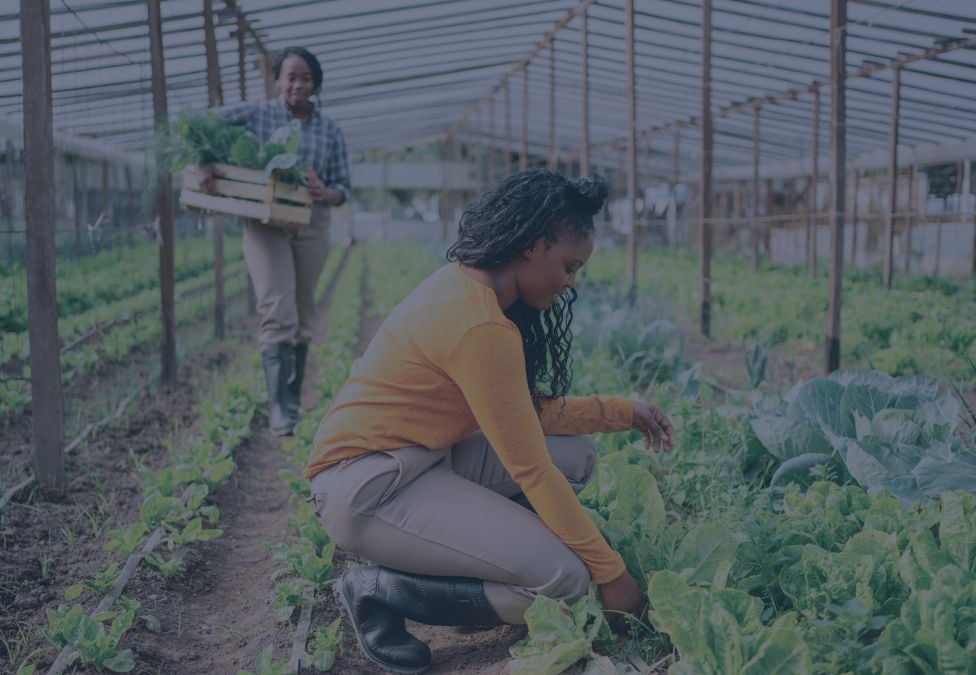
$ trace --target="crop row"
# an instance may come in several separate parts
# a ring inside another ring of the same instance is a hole
[[[883,290],[878,270],[851,270],[846,274],[843,287],[842,359],[844,367],[873,368],[895,376],[919,373],[972,383],[976,380],[976,279],[950,280],[938,277],[907,277],[897,279],[892,290]],[[754,274],[744,260],[719,256],[712,263],[712,335],[721,338],[784,345],[789,349],[818,356],[822,353],[823,323],[828,304],[826,277],[810,278],[801,270],[790,268],[764,268]],[[650,249],[639,254],[638,296],[657,317],[671,317],[694,326],[698,316],[698,262],[691,254]],[[627,261],[620,250],[598,251],[584,269],[587,280],[615,286]]]
[[[94,256],[59,265],[57,270],[58,316],[62,319],[113,303],[159,286],[159,274],[158,245],[145,244],[130,248],[114,249]],[[6,273],[0,285],[0,333],[21,333],[27,330],[27,299],[26,276],[22,268]],[[179,282],[198,275],[213,267],[213,244],[206,239],[189,239],[176,242],[175,254],[174,282]],[[225,260],[229,264],[242,259],[240,238],[228,238],[225,244]],[[90,325],[99,320],[89,320]]]
[[[135,314],[132,321],[115,325],[97,340],[62,354],[62,375],[65,381],[91,372],[105,364],[121,361],[135,350],[143,348],[156,342],[161,332],[161,323],[156,313]],[[180,289],[183,293],[175,308],[176,326],[183,326],[193,323],[209,315],[213,306],[213,291],[209,279],[190,279]],[[13,380],[0,383],[0,416],[23,409],[30,402],[30,389],[27,381]],[[233,298],[242,294],[246,289],[246,277],[241,273],[244,264],[240,263],[228,269],[229,275],[225,282],[225,297]],[[30,367],[24,367],[23,373],[26,378],[30,377]]]

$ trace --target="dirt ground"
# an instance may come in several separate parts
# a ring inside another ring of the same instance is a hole
[[[23,494],[0,517],[0,672],[11,672],[35,650],[44,654],[39,664],[47,668],[55,653],[45,643],[40,630],[46,623],[44,609],[57,607],[67,586],[104,569],[111,557],[101,550],[108,529],[136,521],[141,500],[136,463],[159,467],[167,462],[167,446],[192,433],[199,422],[194,413],[202,388],[238,355],[255,349],[255,318],[242,316],[229,327],[227,340],[184,357],[179,387],[169,391],[149,390],[132,403],[123,420],[104,429],[69,461],[69,487],[65,495]],[[286,538],[291,492],[276,474],[287,465],[280,439],[266,433],[263,410],[254,419],[251,438],[233,453],[238,470],[212,497],[221,514],[222,537],[185,549],[185,570],[168,578],[143,565],[124,593],[142,603],[142,613],[158,617],[161,629],[154,633],[140,620],[121,644],[134,650],[139,674],[222,675],[251,667],[261,650],[272,644],[276,659],[288,659],[295,626],[277,623],[268,610],[281,564],[274,560],[269,546]],[[479,630],[411,625],[412,632],[430,644],[434,660],[430,674],[503,674],[509,661],[509,647],[525,635],[525,627],[513,626]],[[681,326],[688,360],[700,363],[708,379],[731,390],[748,387],[742,344],[699,338],[693,326]],[[770,354],[770,379],[773,387],[818,374],[819,354],[791,354],[775,349]],[[0,432],[4,436],[7,470],[30,459],[29,420],[14,418]],[[347,624],[333,673],[368,674],[385,672],[364,659]],[[364,285],[361,298],[365,319],[360,331],[358,349],[362,353],[381,321],[373,311],[368,286]],[[310,635],[340,614],[330,591],[313,610]],[[314,382],[326,365],[311,357],[303,400],[306,409],[316,406]],[[101,389],[140,374],[121,368],[100,375],[84,385]],[[327,295],[315,327],[314,345],[323,342],[329,330]],[[335,563],[336,576],[357,560],[339,551]]]
[[[137,521],[141,497],[136,465],[165,466],[168,446],[193,433],[201,422],[194,413],[202,388],[240,353],[254,348],[255,319],[246,316],[229,327],[227,339],[218,346],[191,354],[182,360],[180,385],[169,392],[150,389],[132,402],[121,420],[106,427],[68,460],[69,486],[64,494],[32,492],[19,495],[0,518],[0,672],[10,672],[26,660],[38,663],[40,671],[49,666],[55,654],[40,632],[46,624],[45,609],[56,609],[69,585],[103,570],[114,557],[103,552],[107,530]],[[120,644],[133,650],[137,664],[134,673],[223,674],[250,667],[261,650],[273,644],[277,660],[288,656],[295,627],[276,623],[268,609],[278,568],[269,546],[282,540],[287,530],[290,491],[276,474],[287,466],[280,439],[266,433],[263,410],[255,417],[251,438],[233,453],[238,470],[212,497],[221,514],[222,537],[183,550],[185,569],[167,579],[144,564],[124,592],[142,603],[141,612],[158,618],[161,630],[154,632],[141,619]],[[524,627],[469,630],[414,625],[411,630],[430,644],[435,656],[431,673],[503,673],[509,646],[525,635]],[[2,432],[8,447],[5,474],[13,477],[30,459],[30,424],[25,415],[7,420]],[[333,673],[383,673],[362,656],[351,633],[347,628]],[[149,374],[123,367],[94,375],[85,386],[102,389]],[[313,610],[312,631],[331,622],[340,612],[330,592]],[[362,351],[381,321],[373,313],[367,287],[362,298],[365,316],[358,347]],[[324,365],[310,357],[303,402],[308,409],[316,405],[313,383]],[[323,341],[328,330],[327,297],[316,325],[314,344]],[[336,558],[336,575],[354,560],[340,552]]]

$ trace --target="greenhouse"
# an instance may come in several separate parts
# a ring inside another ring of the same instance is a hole
[[[0,267],[0,671],[14,673],[459,673],[884,674],[976,673],[976,4],[968,0],[13,0],[0,8]]]

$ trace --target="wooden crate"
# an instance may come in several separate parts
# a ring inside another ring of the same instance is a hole
[[[310,225],[313,199],[306,188],[281,183],[274,179],[266,179],[263,172],[224,164],[215,164],[218,175],[215,179],[216,191],[212,194],[201,191],[200,182],[202,178],[197,166],[188,166],[183,171],[183,179],[179,205],[188,209],[200,209],[250,218],[265,223],[273,221],[291,227],[299,228]]]

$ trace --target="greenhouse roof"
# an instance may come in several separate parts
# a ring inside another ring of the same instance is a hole
[[[529,56],[528,142],[531,154],[548,155],[550,54],[546,40],[558,24],[566,24],[555,33],[557,147],[562,157],[577,156],[581,129],[581,5],[588,15],[591,162],[619,162],[626,133],[625,1],[527,0],[428,0],[424,2],[377,0],[213,0],[224,102],[240,101],[236,5],[254,30],[247,35],[246,91],[252,101],[264,96],[264,85],[256,64],[257,40],[269,51],[303,44],[319,57],[325,70],[322,105],[344,130],[351,151],[408,146],[443,137],[451,129],[457,139],[506,146],[505,88],[510,96],[511,149],[517,152],[522,120],[522,67]],[[934,58],[913,60],[902,68],[900,140],[906,147],[962,147],[976,137],[976,5],[972,0],[850,0],[847,26],[848,152],[852,157],[885,148],[890,134],[892,62],[945,49]],[[829,81],[829,0],[713,0],[712,101],[716,115],[714,157],[718,169],[751,164],[753,102],[768,100],[761,109],[762,162],[771,164],[808,158],[812,141],[812,85]],[[88,137],[122,150],[142,151],[150,147],[153,127],[146,0],[51,0],[54,123],[56,131]],[[671,172],[674,135],[679,128],[681,170],[690,173],[697,164],[701,91],[701,0],[637,0],[635,13],[637,120],[642,133],[642,161],[662,175]],[[208,101],[201,0],[165,0],[162,4],[169,114],[205,109]],[[0,13],[0,117],[17,124],[22,118],[22,79],[18,13]],[[828,153],[830,88],[821,87],[821,153]]]

